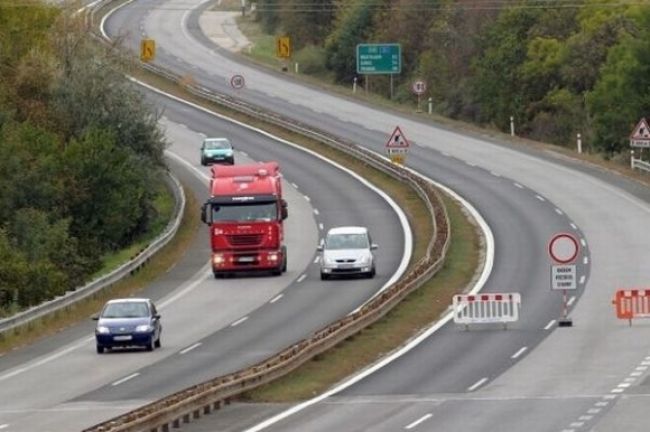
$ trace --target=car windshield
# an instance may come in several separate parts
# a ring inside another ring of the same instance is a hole
[[[102,313],[102,318],[134,318],[147,317],[149,314],[149,309],[146,302],[118,302],[107,304]]]
[[[275,202],[260,203],[241,205],[212,205],[212,221],[267,221],[276,220],[278,212],[277,207]]]
[[[210,150],[215,149],[230,149],[231,147],[230,143],[226,140],[222,140],[211,140],[205,141],[205,148]]]
[[[365,234],[360,233],[358,234],[331,234],[327,236],[326,243],[326,249],[367,249],[369,246],[368,239]]]

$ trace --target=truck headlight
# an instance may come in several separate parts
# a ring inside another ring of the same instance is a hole
[[[279,258],[278,253],[269,253],[268,256],[268,260],[271,261],[278,261]]]
[[[216,265],[224,264],[225,260],[224,256],[220,254],[217,254],[213,256],[213,263]]]

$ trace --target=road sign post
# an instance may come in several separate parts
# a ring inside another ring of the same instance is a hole
[[[580,250],[579,243],[576,237],[568,233],[558,233],[552,237],[548,245],[548,250],[550,258],[555,264],[551,266],[551,289],[556,290],[561,290],[563,293],[563,309],[562,316],[558,321],[559,327],[572,327],[572,321],[568,316],[568,299],[567,290],[574,290],[578,287],[576,282],[577,276],[575,262]]]

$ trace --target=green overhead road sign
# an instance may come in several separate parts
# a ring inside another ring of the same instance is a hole
[[[361,44],[357,45],[356,55],[357,74],[399,74],[401,71],[401,44]]]

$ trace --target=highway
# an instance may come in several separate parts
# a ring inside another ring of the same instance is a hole
[[[210,270],[207,227],[201,227],[188,254],[162,277],[139,294],[157,300],[163,321],[162,349],[152,352],[123,352],[98,355],[94,352],[93,322],[89,320],[35,344],[8,353],[0,358],[0,430],[28,432],[39,431],[64,432],[79,430],[206,379],[232,371],[265,358],[351,311],[385,285],[394,274],[403,270],[411,233],[401,226],[404,219],[384,197],[350,174],[309,154],[278,143],[264,136],[190,107],[167,100],[165,116],[161,122],[171,146],[167,151],[170,165],[201,202],[207,196],[208,169],[199,165],[199,146],[204,136],[228,136],[235,145],[238,160],[279,160],[284,177],[290,216],[286,223],[289,264],[287,273],[280,277],[260,276],[215,280]],[[377,251],[377,273],[376,279],[322,282],[314,258],[322,231],[333,225],[352,223],[368,225],[381,249]],[[384,229],[386,222],[393,228]]]
[[[379,151],[397,124],[414,143],[407,165],[455,190],[479,210],[494,232],[496,251],[493,272],[484,289],[488,291],[521,291],[523,300],[521,321],[507,331],[491,328],[467,332],[447,324],[401,358],[355,384],[270,426],[271,430],[456,430],[545,431],[612,430],[614,426],[628,430],[647,430],[641,419],[646,419],[648,350],[644,343],[646,331],[643,324],[631,326],[615,319],[611,299],[616,288],[643,286],[648,278],[649,234],[642,229],[650,211],[648,189],[608,171],[541,148],[513,146],[487,134],[462,135],[409,116],[399,115],[297,83],[279,72],[266,71],[241,61],[212,44],[202,33],[197,19],[209,4],[189,5],[185,2],[136,2],[116,12],[108,22],[109,34],[126,36],[126,44],[136,48],[139,35],[155,38],[159,47],[157,62],[174,71],[188,75],[201,84],[260,105]],[[575,232],[584,243],[579,262],[580,287],[570,301],[574,327],[556,328],[555,321],[561,315],[561,297],[549,288],[550,263],[546,253],[547,242],[555,232]],[[197,422],[189,430],[241,430],[258,422],[260,407],[237,404],[208,419]],[[246,88],[236,92],[228,86],[229,78],[236,73],[246,77]]]

